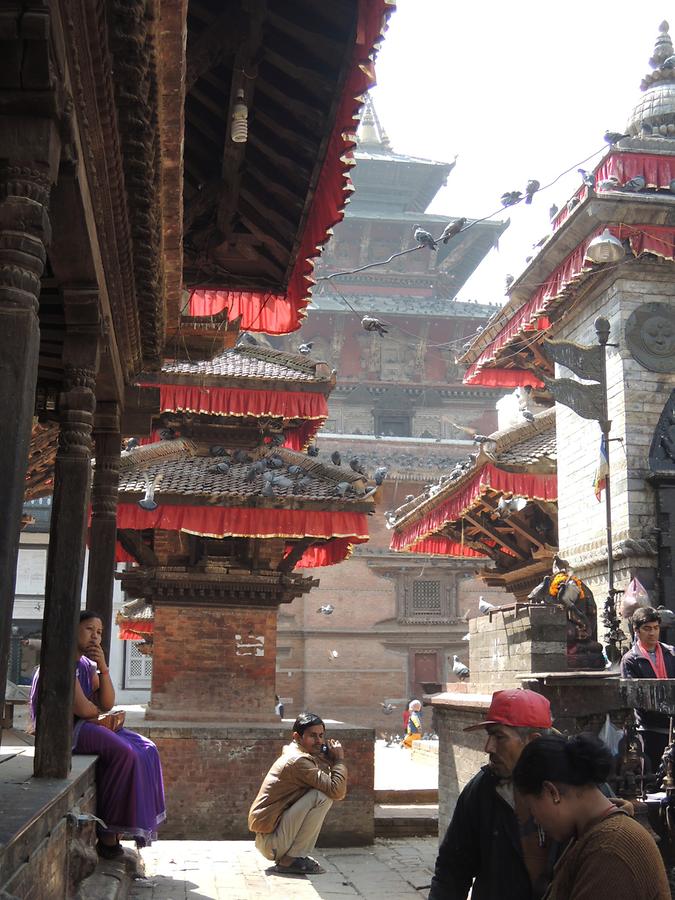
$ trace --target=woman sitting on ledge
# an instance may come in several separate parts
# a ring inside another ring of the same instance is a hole
[[[74,714],[73,753],[98,756],[96,769],[97,815],[106,825],[98,827],[98,852],[104,859],[123,855],[120,837],[135,839],[137,846],[145,846],[155,839],[157,826],[166,818],[161,764],[156,746],[148,739],[125,728],[114,731],[98,723],[101,713],[108,713],[115,701],[115,693],[101,644],[103,628],[101,620],[94,612],[81,611],[77,639],[76,676],[73,709]],[[35,723],[39,667],[33,678],[30,701],[31,715]]]

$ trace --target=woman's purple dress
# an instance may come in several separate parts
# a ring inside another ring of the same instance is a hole
[[[156,746],[148,739],[126,728],[113,732],[97,724],[76,718],[73,735],[73,753],[98,756],[96,772],[97,814],[107,826],[98,830],[105,834],[119,834],[135,839],[140,846],[148,845],[157,837],[156,828],[166,817],[163,781],[160,760]],[[87,700],[93,701],[93,679],[97,669],[96,664],[83,655],[77,663],[76,676]],[[39,668],[34,675],[31,693],[31,710],[35,721]]]

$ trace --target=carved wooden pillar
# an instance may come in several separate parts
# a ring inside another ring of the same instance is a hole
[[[100,327],[98,291],[88,286],[63,287],[66,327],[64,350],[64,384],[59,399],[60,436],[55,465],[55,476],[46,583],[34,774],[40,777],[65,778],[71,768],[72,706],[76,652],[76,630],[79,617],[91,475],[91,438],[95,405],[95,378],[98,366]]]
[[[0,443],[0,509],[3,513],[0,517],[0,704],[3,699],[8,660],[20,526],[35,396],[39,347],[38,299],[41,278],[46,259],[45,245],[49,239],[48,203],[51,181],[50,169],[35,162],[27,165],[21,163],[0,165],[0,417],[3,433]],[[5,148],[5,138],[0,134],[0,160]],[[0,133],[7,126],[7,119],[0,117]]]
[[[107,660],[109,656],[111,636],[116,540],[116,524],[121,443],[119,406],[115,403],[106,402],[97,404],[94,422],[95,462],[92,492],[92,512],[90,528],[89,557],[87,580],[87,609],[97,612],[104,625],[103,644]]]

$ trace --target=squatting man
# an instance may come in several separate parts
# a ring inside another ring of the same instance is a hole
[[[277,863],[271,871],[281,874],[316,875],[325,871],[315,859],[307,854],[314,849],[326,815],[334,800],[342,800],[346,794],[348,773],[344,760],[344,752],[339,740],[325,740],[325,726],[321,718],[313,713],[304,712],[299,715],[293,725],[292,742],[284,748],[281,755],[270,768],[250,809],[248,820],[249,829],[256,834],[256,847],[264,857]]]

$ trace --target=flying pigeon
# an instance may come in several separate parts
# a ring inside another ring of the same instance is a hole
[[[623,190],[627,192],[639,192],[645,188],[646,184],[646,179],[641,175],[636,175],[625,183],[623,186]]]
[[[382,466],[375,469],[373,477],[377,486],[381,485],[386,477],[388,471],[386,467]]]
[[[319,454],[319,450],[316,444],[314,443],[308,445],[307,450],[307,455],[311,457],[317,457]]]
[[[299,345],[298,348],[299,353],[305,355],[309,355],[313,346],[313,342],[307,342]]]
[[[521,412],[524,418],[529,422],[533,422],[535,417],[533,413],[528,410],[524,409],[525,410],[521,410]]]
[[[485,615],[491,612],[498,610],[500,608],[495,605],[485,601],[484,597],[480,596],[479,601],[478,607],[480,615]]]
[[[608,144],[613,145],[617,143],[621,140],[630,136],[626,133],[622,133],[612,132],[607,130],[604,135],[604,139]]]
[[[465,664],[461,662],[456,654],[453,657],[453,661],[452,672],[462,681],[466,681],[470,676],[470,670]]]
[[[620,180],[615,176],[611,175],[606,179],[601,180],[597,185],[597,189],[600,191],[604,191],[617,190],[621,188]]]
[[[535,179],[530,179],[527,183],[525,189],[525,203],[528,205],[532,203],[532,199],[535,193],[539,190],[541,186],[539,181]]]
[[[158,504],[154,500],[155,488],[163,477],[161,473],[151,479],[147,473],[144,473],[145,494],[143,498],[138,501],[138,506],[145,511],[152,511],[158,508]]]
[[[418,224],[414,226],[414,240],[421,246],[425,246],[432,250],[437,250],[437,245],[432,236],[429,232],[421,228]]]
[[[522,200],[522,195],[520,191],[509,191],[501,195],[501,202],[502,206],[507,207],[514,205],[518,203]]]
[[[361,323],[363,329],[369,332],[376,332],[382,336],[388,333],[388,330],[385,323],[374,317],[366,315],[362,318]]]
[[[334,611],[334,607],[330,604],[322,604],[316,611],[321,614],[326,616],[331,615]]]
[[[557,215],[559,211],[559,209],[557,205],[556,204],[552,204],[549,210],[549,216],[550,220],[553,220]]]
[[[387,715],[391,714],[397,707],[390,703],[385,701],[380,703],[380,705],[384,714]]]
[[[458,234],[465,226],[467,222],[467,218],[461,218],[452,223],[447,224],[440,238],[444,244],[447,244],[451,238]]]
[[[272,481],[266,481],[263,485],[261,493],[265,497],[274,497],[275,495],[273,486]]]
[[[583,185],[592,190],[594,189],[595,185],[595,179],[593,174],[582,168],[578,168],[577,171],[581,176]]]
[[[340,453],[336,449],[331,455],[331,460],[335,466],[340,466],[342,461]]]

